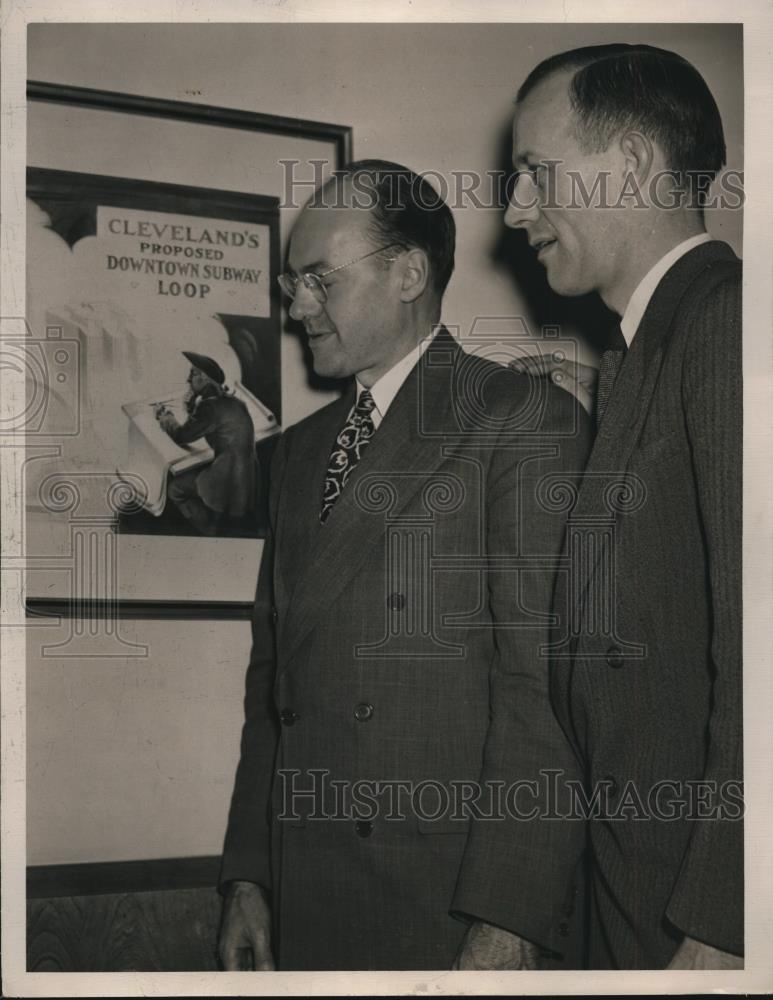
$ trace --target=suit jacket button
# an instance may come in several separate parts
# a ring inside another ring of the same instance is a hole
[[[278,622],[279,616],[278,611],[276,607],[272,607],[271,612],[271,616],[273,624],[276,625]]]
[[[404,609],[405,605],[405,598],[403,594],[397,593],[391,593],[387,599],[387,607],[393,611],[400,611]]]
[[[280,713],[280,718],[283,725],[288,726],[292,726],[301,717],[290,708],[283,708]]]
[[[609,666],[616,669],[623,666],[622,650],[615,646],[608,648],[606,660]]]
[[[357,721],[362,722],[369,720],[372,717],[374,710],[373,706],[367,703],[359,703],[354,710],[354,716]]]
[[[355,826],[355,830],[358,836],[362,838],[366,838],[370,836],[373,830],[373,823],[369,821],[356,821]]]

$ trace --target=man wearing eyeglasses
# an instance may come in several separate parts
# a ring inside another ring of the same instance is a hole
[[[451,212],[426,181],[396,164],[368,161],[353,165],[304,209],[291,237],[288,272],[279,278],[293,318],[305,326],[316,373],[350,381],[343,398],[288,429],[279,442],[271,473],[271,527],[258,580],[240,759],[231,806],[221,874],[224,908],[219,952],[225,969],[430,969],[484,967],[535,968],[542,960],[576,966],[573,873],[563,862],[579,853],[580,824],[541,819],[549,808],[543,773],[573,775],[573,758],[550,709],[545,655],[553,575],[565,524],[543,488],[582,469],[589,439],[584,414],[568,394],[465,353],[439,324],[442,296],[453,271],[455,228]],[[470,918],[484,910],[491,924]]]

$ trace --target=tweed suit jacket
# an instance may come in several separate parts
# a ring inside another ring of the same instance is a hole
[[[684,934],[724,950],[743,952],[741,545],[742,475],[741,264],[727,245],[712,241],[690,251],[666,273],[649,303],[609,398],[568,529],[567,548],[572,550],[573,571],[558,574],[555,608],[562,623],[554,638],[551,685],[554,707],[585,771],[588,799],[594,790],[608,796],[607,810],[590,821],[592,857],[591,964],[596,967],[653,968],[666,966]]]
[[[575,477],[586,459],[590,436],[584,416],[567,394],[463,353],[447,332],[441,331],[405,381],[323,526],[318,519],[330,449],[354,400],[354,391],[283,433],[271,471],[271,534],[261,567],[253,623],[253,650],[247,676],[244,731],[225,844],[221,881],[246,878],[272,890],[279,969],[442,969],[450,966],[465,931],[464,917],[489,918],[559,954],[568,951],[572,882],[580,825],[472,818],[454,806],[453,783],[475,788],[480,780],[531,780],[541,768],[576,772],[575,760],[549,705],[547,661],[539,654],[549,635],[552,583],[566,516],[539,502],[537,484],[552,472]]]

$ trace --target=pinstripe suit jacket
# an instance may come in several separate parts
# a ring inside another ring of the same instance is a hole
[[[742,481],[741,264],[726,244],[711,241],[690,251],[667,272],[650,301],[609,399],[571,519],[567,538],[575,575],[559,575],[555,606],[563,624],[555,637],[551,684],[554,707],[582,765],[589,789],[609,789],[608,816],[589,823],[594,872],[590,962],[599,967],[654,968],[667,965],[683,934],[736,954],[743,951],[743,857],[738,785],[742,778],[741,524]],[[621,491],[611,484],[625,476]]]
[[[452,913],[489,919],[561,953],[567,946],[567,907],[580,827],[575,824],[455,819],[442,801],[454,782],[531,779],[540,768],[574,769],[573,756],[550,709],[546,661],[538,653],[547,640],[554,564],[561,547],[565,517],[537,501],[537,484],[545,474],[582,469],[590,439],[584,416],[566,394],[461,352],[447,332],[439,333],[399,392],[324,525],[318,519],[328,455],[353,401],[353,392],[284,432],[271,471],[271,536],[261,566],[253,625],[253,651],[247,677],[246,718],[224,852],[221,880],[248,879],[272,888],[280,969],[448,969],[466,928]],[[321,772],[351,788],[358,782],[382,782],[354,812],[332,794],[296,796],[289,811],[285,792],[324,787]],[[418,808],[400,798],[393,818],[383,782],[427,782]],[[520,568],[500,561],[519,556]]]

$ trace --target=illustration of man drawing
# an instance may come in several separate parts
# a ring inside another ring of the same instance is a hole
[[[241,518],[254,509],[258,486],[258,468],[255,455],[255,433],[253,421],[245,404],[233,395],[225,384],[225,375],[219,364],[210,357],[192,352],[182,351],[191,366],[187,381],[189,388],[184,398],[187,419],[181,424],[163,402],[154,405],[154,414],[161,427],[177,445],[185,446],[203,437],[214,452],[214,459],[209,465],[181,473],[169,479],[167,495],[189,522],[202,534],[210,536],[217,535],[225,518]]]

